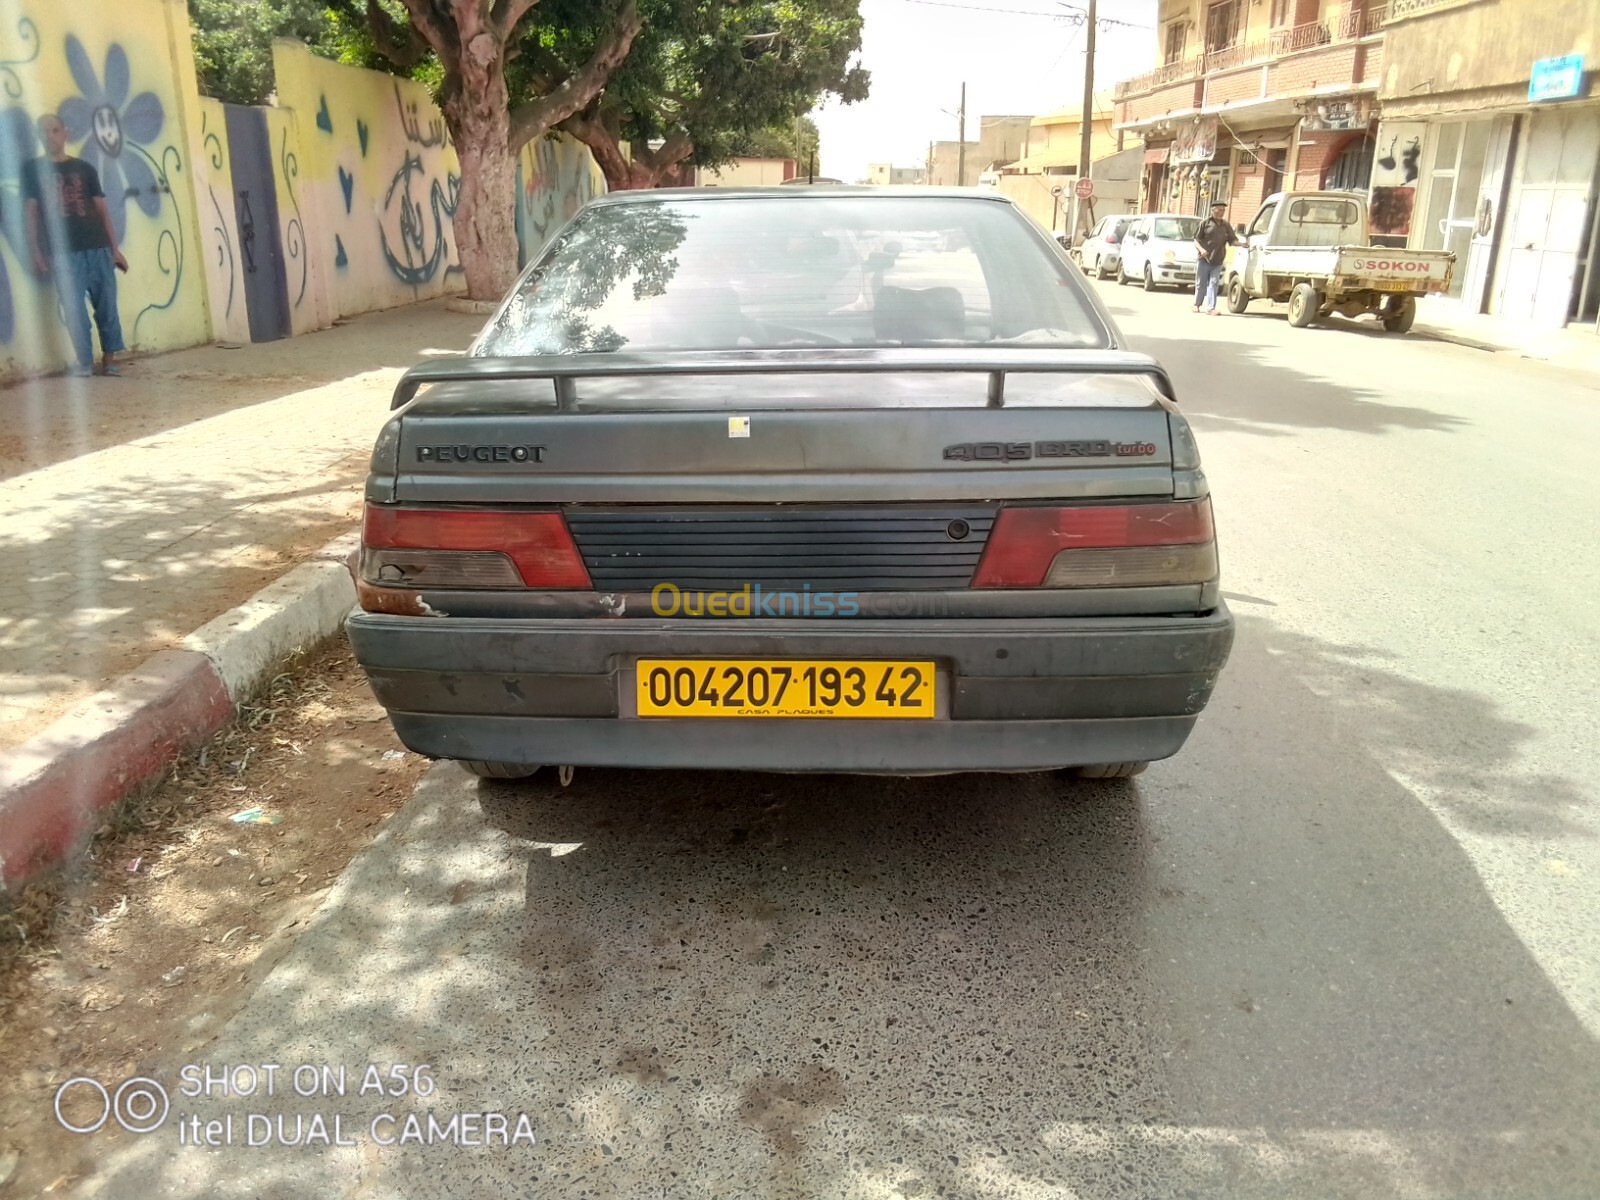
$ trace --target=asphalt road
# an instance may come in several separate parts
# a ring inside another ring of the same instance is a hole
[[[174,1131],[107,1141],[107,1170],[85,1194],[120,1197],[854,1197],[1587,1198],[1600,1193],[1600,770],[1596,766],[1600,509],[1591,484],[1600,443],[1600,382],[1447,344],[1341,328],[1292,331],[1279,313],[1206,319],[1179,297],[1104,286],[1123,326],[1168,364],[1201,437],[1222,537],[1225,586],[1240,624],[1235,656],[1186,752],[1131,783],[1068,786],[1033,776],[896,780],[581,771],[570,787],[482,785],[443,765],[342,880],[313,928],[205,1055],[214,1063],[340,1064],[350,1071],[347,1096],[183,1098],[169,1069],[174,1111],[237,1120],[232,1148],[184,1151]],[[526,1113],[535,1146],[376,1145],[372,1117],[432,1110],[439,1124],[462,1112]],[[341,1114],[349,1148],[245,1147],[248,1113]],[[427,1100],[356,1094],[362,1067],[431,1062],[439,1086]]]

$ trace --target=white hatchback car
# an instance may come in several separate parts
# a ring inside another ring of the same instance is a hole
[[[1193,287],[1196,279],[1198,253],[1194,241],[1202,222],[1200,217],[1175,214],[1148,214],[1138,219],[1128,230],[1123,239],[1116,277],[1120,285],[1139,280],[1148,292],[1160,286]]]

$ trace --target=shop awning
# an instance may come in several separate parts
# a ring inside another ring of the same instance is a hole
[[[1160,148],[1149,148],[1145,150],[1143,161],[1145,165],[1154,165],[1167,163],[1170,147],[1162,147]]]
[[[1001,168],[1002,172],[1029,174],[1056,173],[1067,173],[1076,174],[1078,159],[1076,154],[1069,154],[1058,150],[1054,152],[1046,151],[1024,157]]]

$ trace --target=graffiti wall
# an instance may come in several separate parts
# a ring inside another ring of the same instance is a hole
[[[299,42],[279,40],[274,46],[278,104],[294,114],[299,131],[298,152],[291,141],[280,166],[284,184],[281,199],[309,235],[306,264],[290,272],[296,329],[329,323],[333,319],[459,291],[463,285],[452,225],[459,188],[459,162],[442,118],[423,85],[321,59]]]
[[[26,0],[0,17],[0,378],[57,371],[75,362],[49,253],[40,270],[24,204],[24,178],[35,171],[56,188],[39,120],[57,114],[67,134],[67,152],[95,169],[128,270],[115,276],[123,338],[136,353],[174,349],[210,341],[265,341],[324,328],[341,318],[461,291],[465,285],[452,226],[460,189],[458,158],[441,115],[422,85],[316,58],[299,42],[281,40],[274,45],[277,105],[265,108],[238,107],[199,97],[185,0],[136,0],[73,6]],[[582,203],[605,186],[588,150],[562,137],[542,140],[519,154],[516,203],[519,252],[524,262]]]
[[[94,167],[129,271],[116,277],[123,339],[135,350],[161,350],[208,340],[211,325],[202,259],[208,252],[197,239],[191,129],[201,121],[184,0],[121,0],[117,5],[6,5],[0,21],[0,372],[10,375],[60,369],[73,363],[61,303],[48,273],[37,272],[22,192],[25,164],[46,153],[37,121],[48,112],[58,115],[67,133],[67,152]]]
[[[518,157],[517,187],[518,201],[516,214],[520,265],[526,265],[550,237],[584,202],[605,191],[604,177],[590,152],[579,142],[564,136],[535,140],[522,148]]]
[[[256,265],[245,256],[255,248],[242,246],[236,217],[232,167],[224,104],[209,98],[200,98],[198,144],[191,148],[191,159],[195,164],[195,186],[199,203],[197,240],[206,282],[212,336],[219,341],[242,343],[251,340],[245,291],[247,264]]]

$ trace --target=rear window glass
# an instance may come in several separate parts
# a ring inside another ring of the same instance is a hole
[[[1316,224],[1338,226],[1353,226],[1359,221],[1359,210],[1353,202],[1328,199],[1299,199],[1291,203],[1288,215],[1290,221],[1297,224]]]
[[[1166,240],[1193,240],[1199,232],[1200,219],[1192,217],[1181,217],[1179,218],[1161,218],[1154,221],[1154,237]]]
[[[524,276],[474,348],[474,354],[500,356],[546,354],[864,346],[991,346],[1092,347],[1106,345],[1107,335],[1069,270],[1026,221],[1007,204],[950,198],[796,196],[659,200],[594,205],[579,216]]]

